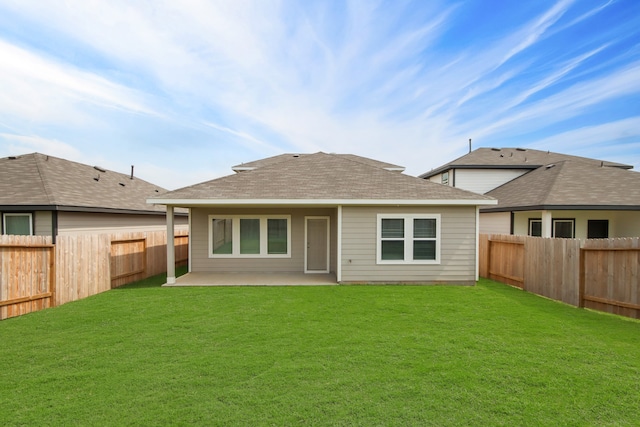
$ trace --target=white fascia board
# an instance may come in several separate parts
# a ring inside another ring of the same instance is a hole
[[[332,206],[340,205],[383,206],[414,206],[437,205],[475,206],[484,205],[495,205],[499,202],[495,199],[491,200],[482,199],[478,200],[452,199],[431,200],[359,199],[249,199],[148,199],[147,203],[160,205],[191,206],[230,205],[241,206],[239,205],[256,206],[283,205],[295,206],[302,205],[313,205],[317,206],[321,205]]]

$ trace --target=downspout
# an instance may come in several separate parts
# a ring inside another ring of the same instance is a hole
[[[53,209],[52,214],[52,243],[56,245],[57,234],[58,236],[58,211]]]
[[[480,207],[476,205],[476,222],[475,245],[475,281],[477,282],[479,279],[479,211]]]
[[[167,205],[166,209],[167,237],[167,285],[175,284],[176,280],[175,267],[175,241],[174,218],[174,206]]]
[[[337,210],[337,256],[336,275],[336,279],[339,284],[342,280],[342,205],[338,205]]]

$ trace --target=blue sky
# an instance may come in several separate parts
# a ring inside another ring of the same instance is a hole
[[[0,0],[0,158],[35,151],[127,173],[134,164],[137,176],[172,190],[231,173],[231,165],[289,152],[323,152],[352,153],[405,166],[407,174],[418,175],[467,153],[469,137],[477,147],[526,147],[627,163],[640,171],[640,0],[530,1],[401,1],[358,1],[188,0],[172,1]]]

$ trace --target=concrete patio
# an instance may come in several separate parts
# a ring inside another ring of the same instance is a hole
[[[336,276],[331,274],[279,273],[195,273],[191,272],[176,278],[176,284],[168,284],[162,285],[168,287],[207,286],[318,286],[337,285]]]

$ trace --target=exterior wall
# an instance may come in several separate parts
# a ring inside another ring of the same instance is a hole
[[[511,234],[511,212],[497,212],[495,213],[480,213],[480,220],[479,218],[480,225],[479,232],[482,234]]]
[[[552,219],[575,219],[575,238],[583,239],[587,238],[587,232],[588,220],[609,220],[609,238],[624,237],[640,237],[640,211],[609,211],[587,210],[551,210]],[[519,235],[528,235],[528,228],[529,218],[541,218],[543,212],[539,211],[514,212],[514,234]]]
[[[336,272],[337,234],[337,210],[332,208],[308,208],[302,209],[278,208],[251,209],[247,208],[192,208],[191,213],[191,272],[198,272],[304,272],[305,240],[305,216],[330,216],[330,272]],[[208,218],[210,214],[231,215],[291,215],[291,258],[209,258],[209,231]]]
[[[616,226],[615,230],[616,234],[616,237],[640,237],[640,211],[619,211],[615,213],[616,215]]]
[[[367,282],[398,283],[405,282],[428,283],[459,283],[470,284],[475,283],[476,263],[476,207],[444,207],[343,207],[342,246],[342,258],[341,262],[342,282]],[[378,213],[395,213],[399,214],[428,213],[441,214],[441,234],[440,238],[441,252],[441,264],[413,264],[393,265],[376,263],[377,235],[377,217]]]
[[[162,231],[166,230],[166,217],[162,215],[126,214],[113,214],[74,212],[66,212],[60,211],[58,214],[58,235],[119,232],[154,231]],[[188,230],[188,220],[186,216],[175,217],[176,230]]]
[[[455,169],[455,187],[482,194],[484,194],[528,172],[528,170],[518,169]]]
[[[53,232],[53,223],[52,221],[53,217],[53,213],[50,211],[36,211],[34,214],[35,221],[34,219],[35,226],[34,229],[34,235],[45,236],[52,236]]]

